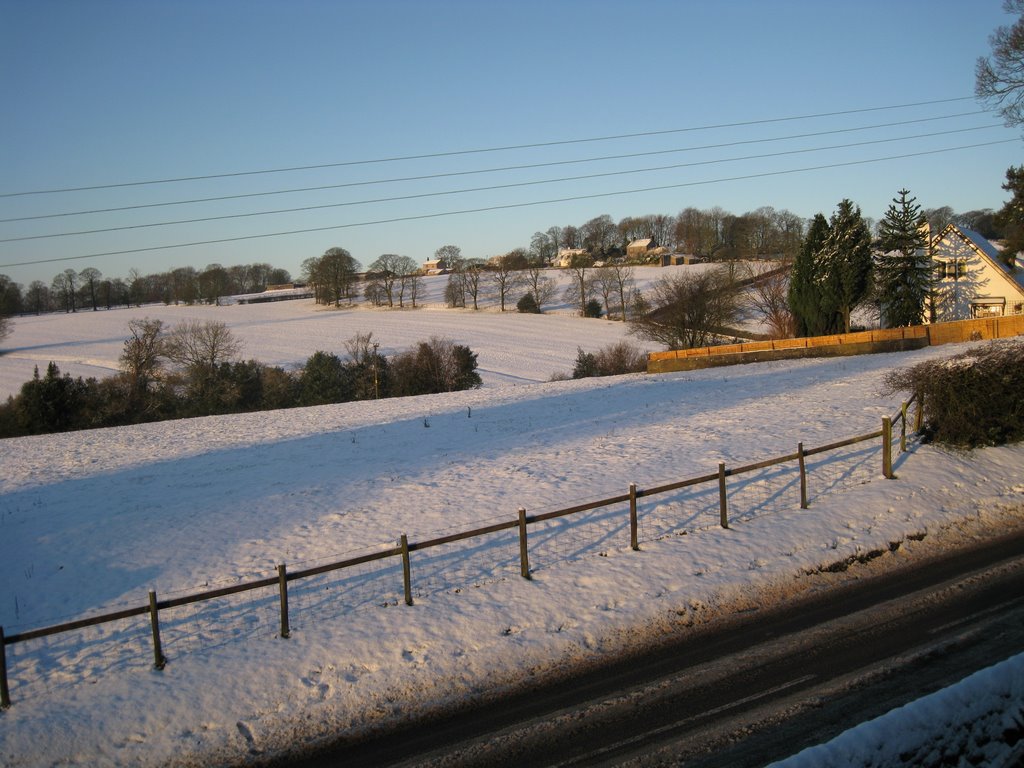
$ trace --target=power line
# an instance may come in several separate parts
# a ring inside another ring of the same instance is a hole
[[[821,147],[806,148],[754,155],[597,173],[551,179],[518,182],[362,200],[304,206],[292,208],[221,215],[75,231],[5,238],[0,239],[0,243],[18,242],[124,231],[262,216],[304,212],[361,205],[401,201],[566,182],[651,172],[725,163],[763,159],[911,140],[997,128],[1002,126],[990,125],[898,137],[894,137]]]
[[[574,139],[560,140],[494,147],[458,150],[422,154],[316,164],[278,168],[190,176],[93,185],[0,193],[0,198],[63,193],[196,181],[322,169],[326,168],[345,167],[457,156],[617,140],[624,139],[777,123],[925,106],[969,100],[974,96],[959,97],[903,104],[854,109],[778,118],[772,118],[699,126]]]
[[[954,147],[861,160],[722,178],[601,193],[496,205],[476,208],[406,216],[336,225],[216,239],[95,253],[73,256],[0,264],[0,268],[35,265],[150,252],[259,239],[329,231],[376,225],[520,208],[583,200],[594,199],[682,188],[816,171],[932,155],[961,150],[1017,142],[1017,138]]]
[[[757,139],[751,139],[688,147],[556,161],[431,174],[306,187],[141,204],[76,211],[71,211],[0,219],[0,223],[8,223],[124,211],[251,198],[304,192],[321,191],[373,185],[426,180],[530,169],[650,156],[699,151],[762,143],[768,143],[887,128],[985,114],[987,110],[960,113],[864,126]]]

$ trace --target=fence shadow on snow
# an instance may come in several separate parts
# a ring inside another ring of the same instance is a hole
[[[893,451],[906,452],[909,401],[895,416],[882,418],[882,429],[809,450],[799,444],[795,453],[731,469],[720,463],[717,472],[646,489],[631,485],[626,494],[530,515],[521,508],[517,520],[497,520],[474,530],[450,532],[421,542],[409,542],[403,534],[395,546],[359,552],[338,561],[289,571],[283,563],[274,575],[253,581],[212,585],[200,592],[159,595],[150,591],[147,604],[6,636],[0,626],[0,707],[43,691],[53,691],[121,669],[152,666],[162,669],[168,660],[258,638],[288,637],[293,630],[314,631],[317,624],[371,608],[413,603],[417,597],[464,590],[532,573],[617,548],[639,549],[640,544],[742,522],[811,503],[877,477],[881,453],[881,476],[893,479]],[[913,429],[920,429],[921,408],[918,403]]]

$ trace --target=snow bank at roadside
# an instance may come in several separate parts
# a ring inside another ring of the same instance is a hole
[[[845,732],[828,743],[809,748],[790,758],[772,764],[770,768],[878,768],[901,765],[983,765],[992,768],[1011,768],[1024,764],[1024,653],[973,674],[959,683],[913,702]]]

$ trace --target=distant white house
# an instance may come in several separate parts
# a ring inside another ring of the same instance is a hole
[[[936,269],[934,300],[929,302],[925,314],[926,320],[945,321],[1019,314],[1024,313],[1024,273],[1011,271],[1000,258],[1000,252],[993,244],[976,232],[950,224],[933,237],[929,237],[929,250]]]
[[[575,257],[580,256],[584,256],[588,254],[587,250],[578,248],[570,249],[563,248],[559,250],[553,261],[553,266],[560,268],[567,268]]]

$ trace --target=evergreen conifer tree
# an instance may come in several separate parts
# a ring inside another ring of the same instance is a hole
[[[822,308],[822,293],[818,259],[825,248],[829,233],[829,224],[825,217],[819,213],[813,219],[795,260],[788,295],[790,308],[795,318],[796,326],[795,332],[798,337],[820,335],[824,333],[827,324]]]
[[[870,231],[861,214],[860,208],[847,199],[843,199],[831,219],[824,253],[823,306],[828,313],[828,332],[842,331],[849,334],[851,313],[868,295],[871,289],[872,259]]]
[[[1014,260],[1018,253],[1024,251],[1024,166],[1018,167],[1011,166],[1006,172],[1006,183],[1002,185],[1003,189],[1013,194],[1011,200],[1007,201],[996,215],[995,222],[1004,229],[1004,247],[1001,253],[1001,258],[1011,269],[1015,268]]]
[[[921,228],[921,209],[907,189],[900,189],[879,226],[880,239],[876,267],[879,304],[884,324],[891,328],[919,324],[923,321],[925,304],[933,283],[933,268],[926,237]]]

